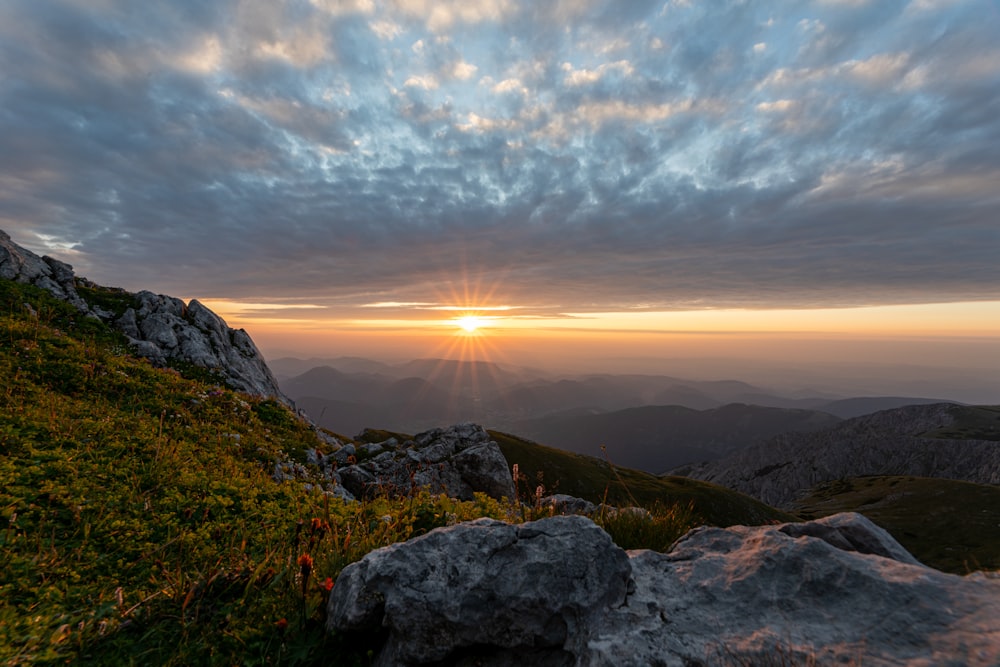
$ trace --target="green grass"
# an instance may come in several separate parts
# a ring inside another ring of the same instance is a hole
[[[495,431],[489,431],[510,464],[518,463],[520,475],[519,488],[524,499],[530,499],[539,484],[545,485],[545,493],[563,493],[583,498],[597,504],[604,502],[614,506],[639,506],[649,509],[678,506],[690,509],[693,516],[704,522],[721,526],[740,524],[753,525],[797,520],[795,516],[777,510],[743,494],[704,482],[682,477],[660,477],[640,471],[617,467],[610,462],[537,444],[519,437]]]
[[[89,660],[98,664],[201,664],[308,663],[325,654],[347,664],[366,661],[366,648],[343,645],[322,631],[326,580],[373,548],[402,540],[448,522],[484,516],[508,517],[510,509],[484,497],[467,504],[424,494],[405,500],[345,504],[299,483],[276,483],[269,477],[275,461],[289,456],[303,461],[306,448],[325,448],[308,426],[275,401],[255,399],[215,384],[184,378],[175,370],[157,369],[127,353],[120,335],[38,290],[0,280],[0,496],[0,664],[42,664]],[[305,553],[315,561],[306,578],[298,561]]]
[[[78,280],[76,287],[77,293],[92,307],[98,307],[113,314],[115,318],[121,317],[129,307],[133,307],[136,302],[135,295],[121,288],[99,286],[85,281]]]
[[[820,485],[807,497],[797,503],[796,509],[803,518],[810,519],[845,511],[857,511],[888,531],[921,562],[946,572],[965,574],[974,570],[1000,570],[1000,487],[951,480],[897,476],[873,476],[834,481]]]

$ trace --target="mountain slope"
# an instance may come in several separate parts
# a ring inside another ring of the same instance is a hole
[[[806,520],[846,511],[858,511],[890,532],[902,545],[922,562],[945,571],[961,573],[982,569],[1000,570],[1000,486],[977,484],[952,480],[899,476],[873,476],[838,480],[821,484],[793,504],[793,511]]]
[[[540,483],[544,488],[544,494],[563,493],[583,498],[597,504],[604,502],[617,506],[639,505],[649,508],[677,503],[691,506],[696,516],[711,524],[727,526],[737,524],[753,525],[770,522],[795,520],[793,516],[776,510],[743,494],[730,492],[715,485],[680,477],[658,477],[641,471],[610,465],[602,460],[541,445],[520,437],[495,431],[490,431],[510,464],[517,463],[522,477],[521,488],[529,497]]]
[[[838,479],[866,475],[904,475],[953,479],[985,484],[1000,484],[1000,407],[934,404],[899,408],[848,420],[836,427],[819,432],[782,434],[723,459],[680,469],[676,472],[738,490],[775,506],[785,507],[817,484]]]
[[[124,335],[123,340],[133,351],[160,366],[195,367],[217,376],[231,387],[251,394],[286,400],[258,349],[245,331],[232,329],[216,314],[196,300],[185,303],[178,299],[145,291],[133,294],[121,289],[104,287],[75,276],[72,266],[49,257],[40,257],[13,242],[7,234],[0,229],[0,278],[39,287],[59,300],[72,306],[80,316],[103,322]]]
[[[814,431],[835,425],[840,419],[821,412],[731,404],[722,407],[701,411],[675,405],[641,407],[606,413],[588,414],[571,413],[515,422],[509,425],[510,430],[535,440],[566,450],[601,457],[605,453],[618,465],[659,473],[690,462],[715,459],[748,446],[764,438],[788,431]]]
[[[890,396],[880,396],[876,397],[856,397],[829,402],[821,405],[819,409],[842,418],[846,419],[911,405],[925,405],[949,402],[941,399]]]

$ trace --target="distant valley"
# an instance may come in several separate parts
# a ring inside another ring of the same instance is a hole
[[[851,397],[786,393],[736,380],[694,380],[664,375],[629,375],[597,374],[558,376],[536,369],[488,363],[425,358],[395,365],[352,356],[330,359],[277,359],[269,362],[283,391],[321,426],[349,436],[371,427],[410,432],[463,421],[477,422],[573,452],[609,457],[614,463],[658,474],[685,464],[718,459],[785,432],[813,432],[836,426],[841,420],[901,406],[940,403],[941,399],[914,397]]]

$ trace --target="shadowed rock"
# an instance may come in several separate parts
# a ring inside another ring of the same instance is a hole
[[[624,602],[630,570],[626,553],[614,545],[606,533],[583,517],[555,517],[518,526],[488,519],[437,530],[409,542],[380,549],[345,569],[339,578],[329,605],[329,627],[341,630],[389,629],[389,638],[378,658],[377,665],[425,664],[440,661],[476,660],[473,664],[528,664],[573,665],[574,655],[566,649],[569,638],[579,636],[589,624],[589,616]]]
[[[476,492],[482,492],[494,498],[514,498],[516,493],[508,464],[499,447],[484,428],[475,424],[465,423],[422,433],[401,444],[392,438],[382,443],[364,445],[348,456],[363,460],[344,466],[352,459],[336,451],[331,457],[341,465],[337,470],[338,481],[352,494],[359,498],[376,494],[405,495],[415,488],[427,488],[433,493],[444,493],[450,497],[471,500]]]
[[[129,309],[114,323],[128,338],[134,348],[155,363],[165,365],[171,360],[177,360],[220,372],[227,384],[234,388],[251,394],[285,399],[261,354],[244,330],[235,330],[228,327],[223,319],[194,299],[187,304],[176,298],[142,291],[136,294],[135,306]]]
[[[48,291],[58,299],[69,302],[84,313],[91,314],[91,309],[75,290],[75,278],[71,266],[47,256],[40,257],[14,243],[8,234],[0,229],[0,278],[11,280],[25,284],[31,284]]]

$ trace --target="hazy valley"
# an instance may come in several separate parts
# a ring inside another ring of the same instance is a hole
[[[308,360],[284,358],[270,362],[283,391],[321,426],[349,435],[369,427],[414,432],[448,423],[472,421],[577,453],[610,458],[614,463],[659,474],[684,464],[718,459],[780,433],[817,431],[836,425],[840,420],[903,406],[946,402],[936,398],[804,396],[799,392],[784,394],[736,380],[700,381],[668,376],[596,374],[568,376],[486,362],[428,359],[393,365],[362,358]]]

